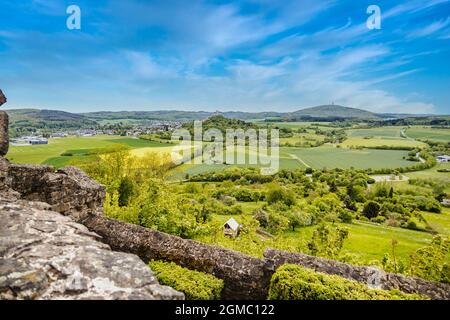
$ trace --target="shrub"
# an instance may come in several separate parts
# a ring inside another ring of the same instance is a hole
[[[287,205],[287,206],[291,206],[295,204],[295,202],[296,202],[294,193],[292,191],[274,184],[270,186],[269,185],[268,191],[266,197],[266,199],[269,204],[273,204],[277,202],[281,202]]]
[[[407,294],[397,290],[387,290],[371,289],[363,284],[334,275],[329,275],[301,267],[297,265],[287,264],[280,267],[272,277],[269,290],[269,299],[274,300],[421,300],[428,299],[416,294]]]
[[[450,238],[438,235],[434,237],[430,245],[417,249],[411,256],[411,274],[429,280],[447,282],[450,280],[449,268],[446,262],[446,258],[450,250]]]
[[[330,225],[322,223],[316,229],[313,233],[311,240],[307,244],[307,246],[311,255],[319,256],[327,258],[336,259],[343,248],[344,242],[348,237],[349,232],[347,228],[338,227],[334,227]]]
[[[235,198],[231,196],[225,195],[221,197],[221,200],[223,204],[227,206],[231,206],[236,204],[236,198]]]
[[[375,218],[378,216],[380,210],[380,206],[377,202],[373,201],[367,201],[364,205],[363,212],[364,216],[370,219]]]
[[[339,214],[338,216],[340,220],[344,223],[351,223],[354,217],[354,216],[350,210],[342,210]]]
[[[187,269],[179,266],[174,263],[168,263],[160,261],[151,261],[149,265],[160,283],[171,287],[181,292],[183,292],[188,300],[211,300],[220,299],[222,288],[223,290],[223,280],[217,278],[211,275],[200,272]]]

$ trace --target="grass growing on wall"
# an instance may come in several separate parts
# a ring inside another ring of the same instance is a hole
[[[222,288],[223,290],[223,280],[217,278],[211,275],[200,272],[187,269],[179,266],[174,263],[170,263],[159,261],[152,261],[148,264],[155,274],[160,284],[169,286],[181,292],[183,292],[188,300],[215,300],[220,299]]]
[[[280,267],[273,276],[271,282],[269,292],[269,299],[274,300],[425,300],[428,298],[415,294],[407,294],[397,290],[387,290],[371,289],[364,284],[346,279],[335,275],[330,275],[303,268],[297,265],[287,264]]]

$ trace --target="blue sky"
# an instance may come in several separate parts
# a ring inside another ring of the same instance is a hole
[[[186,110],[293,111],[301,108],[334,102],[338,104],[380,112],[435,113],[450,113],[450,0],[367,1],[299,0],[198,1],[88,0],[55,1],[51,0],[0,0],[0,86],[8,96],[7,108],[42,108],[81,112],[101,110],[152,110],[171,109]],[[66,7],[73,3],[81,8],[81,30],[67,30],[66,25]],[[381,30],[370,30],[366,27],[367,7],[374,3],[382,9]]]

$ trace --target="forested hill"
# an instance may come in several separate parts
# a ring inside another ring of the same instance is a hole
[[[63,111],[55,110],[25,109],[15,109],[11,110],[7,110],[11,120],[14,121],[28,120],[29,121],[71,121],[88,120],[88,118],[81,114],[72,113]]]
[[[104,120],[120,120],[124,119],[145,120],[166,120],[181,121],[204,120],[215,115],[221,115],[227,118],[244,120],[259,119],[264,119],[272,121],[331,121],[353,119],[381,121],[387,119],[420,118],[425,117],[431,118],[443,116],[397,114],[379,114],[360,109],[353,108],[336,105],[323,105],[320,106],[302,109],[294,112],[257,112],[233,111],[223,112],[189,111],[163,110],[155,111],[104,111],[84,113],[74,113],[56,110],[22,109],[16,109],[8,110],[12,124],[18,123],[29,124],[39,122],[50,122],[54,124],[58,122],[67,123],[77,123],[81,126],[94,125],[98,122]]]
[[[11,137],[19,136],[33,132],[37,130],[44,129],[48,130],[71,129],[89,128],[97,126],[97,122],[93,121],[82,115],[78,114],[55,110],[24,109],[18,109],[14,110],[6,110],[10,118],[10,123],[9,130]]]
[[[295,112],[289,113],[285,116],[289,119],[299,120],[304,119],[309,117],[314,118],[351,119],[379,119],[382,117],[379,115],[365,110],[359,109],[346,107],[338,105],[323,105],[304,109]]]

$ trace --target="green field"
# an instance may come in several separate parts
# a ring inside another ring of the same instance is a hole
[[[274,127],[283,128],[296,129],[301,128],[312,127],[316,127],[322,130],[332,130],[337,128],[335,128],[330,126],[330,122],[284,122],[256,121],[252,123],[254,123],[257,125],[261,126],[265,126],[269,125]]]
[[[429,244],[433,236],[427,233],[369,223],[356,222],[352,224],[338,224],[349,229],[349,238],[347,239],[343,250],[346,252],[357,255],[367,263],[370,263],[371,260],[380,260],[387,253],[391,252],[392,247],[391,245],[392,239],[396,239],[398,243],[396,250],[399,257],[405,259],[413,252],[419,248]],[[301,228],[297,231],[288,233],[286,236],[294,241],[300,239],[306,241],[311,238],[314,227]]]
[[[407,173],[405,175],[410,178],[423,179],[439,180],[447,184],[446,192],[450,192],[450,173],[448,172],[438,172],[438,170],[443,169],[449,169],[450,171],[450,163],[438,163],[437,165],[432,168],[425,170]]]
[[[344,141],[341,146],[345,148],[358,147],[364,147],[371,148],[387,146],[390,147],[399,147],[399,148],[403,147],[414,148],[419,147],[419,148],[428,146],[425,143],[418,141],[410,139],[398,138],[399,139],[393,138],[371,138],[351,137]]]
[[[423,127],[413,126],[415,127],[408,128],[406,131],[406,135],[411,138],[418,139],[430,140],[440,142],[449,142],[450,140],[450,129],[448,128],[444,129],[428,127]]]
[[[11,146],[9,151],[7,157],[12,163],[25,164],[47,164],[59,167],[66,165],[74,160],[89,160],[89,155],[87,154],[89,150],[96,150],[116,146],[120,144],[125,145],[133,149],[155,147],[172,146],[171,144],[167,144],[139,139],[116,136],[99,135],[92,137],[73,137],[50,139],[48,145],[20,146]],[[62,156],[62,154],[69,151],[75,155],[72,156]]]
[[[443,208],[443,213],[441,214],[436,214],[432,213],[424,212],[422,214],[433,229],[439,233],[442,234],[450,236],[450,208]]]
[[[389,138],[401,138],[400,132],[401,132],[402,127],[379,127],[381,128],[359,129],[352,129],[347,131],[348,136],[351,137],[362,137],[360,138],[366,137]]]
[[[371,168],[375,169],[384,168],[392,168],[403,167],[411,165],[411,162],[404,160],[403,157],[407,156],[407,152],[395,150],[377,150],[371,149],[357,150],[353,150],[342,148],[338,148],[327,145],[316,148],[309,148],[305,149],[299,148],[281,148],[280,154],[285,155],[292,155],[299,160],[299,165],[304,165],[305,164],[311,167],[319,169],[324,168],[351,168],[362,169]]]
[[[380,262],[384,255],[392,251],[392,239],[397,240],[396,252],[397,258],[407,261],[410,255],[416,250],[429,244],[432,238],[432,234],[423,232],[358,221],[351,224],[336,223],[338,225],[349,229],[349,236],[344,245],[343,252],[356,256],[361,263],[367,265],[375,261]],[[212,236],[198,236],[197,240],[208,243],[215,244],[235,250],[244,252],[253,256],[262,257],[263,253],[267,247],[285,250],[307,252],[307,243],[311,238],[316,226],[298,228],[294,231],[288,231],[277,236],[273,239],[266,238],[249,238],[245,236],[240,237],[234,240],[220,234]],[[450,215],[447,210],[444,214],[424,213],[425,217],[435,229],[435,230],[444,234],[449,234],[450,230]],[[246,223],[251,220],[250,212],[246,212],[241,215],[216,215],[212,218],[219,223],[225,223],[229,218],[233,217],[240,223]],[[450,255],[447,260],[450,261]]]

